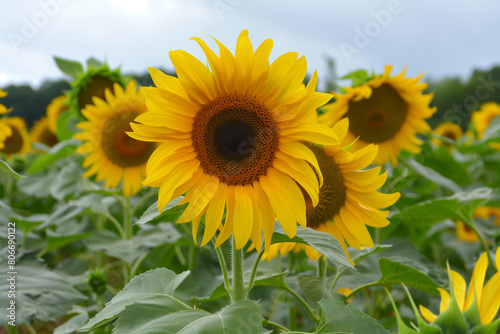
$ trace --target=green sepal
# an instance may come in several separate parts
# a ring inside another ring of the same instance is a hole
[[[56,57],[54,57],[56,64],[61,71],[69,76],[74,79],[77,79],[83,72],[83,66],[78,62],[60,58]]]
[[[442,334],[442,333],[441,329],[432,325],[427,324],[420,314],[411,296],[408,289],[404,283],[402,283],[402,285],[410,301],[411,306],[414,312],[418,325],[418,331],[419,333],[430,334]]]
[[[495,321],[489,324],[481,325],[474,327],[471,331],[472,334],[495,334],[497,333],[500,326],[500,318]]]
[[[419,332],[407,326],[402,319],[400,315],[397,307],[392,297],[392,296],[384,284],[384,289],[391,303],[397,320],[398,334],[408,334],[417,333]]]

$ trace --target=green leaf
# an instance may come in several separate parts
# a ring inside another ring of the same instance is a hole
[[[84,325],[88,320],[88,314],[86,313],[82,313],[73,317],[58,327],[54,330],[53,334],[71,334]]]
[[[298,284],[304,293],[310,306],[315,310],[320,308],[319,301],[326,299],[338,300],[345,303],[346,297],[338,292],[332,291],[326,285],[325,281],[317,276],[305,275],[299,275],[297,279]]]
[[[162,213],[159,212],[158,207],[158,203],[157,201],[149,207],[135,224],[139,224],[152,223],[164,220],[168,216],[179,214],[183,212],[187,205],[187,204],[182,205],[178,205],[182,200],[184,196],[181,196],[172,200],[165,208]]]
[[[162,223],[157,225],[143,225],[137,234],[133,236],[130,240],[122,238],[113,232],[108,230],[103,230],[95,231],[91,237],[86,240],[87,247],[93,251],[102,251],[110,256],[122,259],[128,263],[132,262],[150,249],[166,243],[175,243],[181,236],[172,224],[166,223]]]
[[[383,276],[379,279],[379,283],[384,284],[394,285],[402,283],[413,288],[436,295],[439,295],[438,286],[430,277],[418,270],[398,262],[392,261],[383,257],[379,261],[379,266]]]
[[[0,171],[18,180],[22,179],[26,176],[21,175],[14,171],[10,165],[6,162],[0,159]]]
[[[77,110],[67,110],[69,111],[62,112],[59,116],[57,122],[57,135],[58,139],[62,142],[71,139],[76,132],[79,131],[75,126],[82,120],[79,115]]]
[[[425,201],[409,207],[395,214],[390,218],[391,222],[402,220],[408,225],[419,224],[426,226],[448,219],[464,221],[470,221],[473,216],[473,212],[493,197],[494,193],[493,189],[484,187],[467,191],[459,192],[452,196]]]
[[[19,262],[15,266],[16,275],[7,274],[11,271],[7,266],[6,260],[2,260],[2,264],[0,267],[1,274],[6,274],[7,278],[3,277],[0,281],[0,306],[2,313],[6,310],[11,299],[7,297],[10,286],[8,279],[15,275],[15,290],[16,320],[17,325],[28,323],[32,323],[34,319],[45,321],[52,321],[65,314],[74,304],[87,299],[88,298],[76,290],[71,286],[65,278],[56,273],[51,271],[41,262],[36,259],[19,258]],[[3,313],[0,319],[0,326],[5,326],[8,319]]]
[[[54,59],[58,67],[61,71],[69,76],[74,79],[77,79],[82,73],[83,75],[83,66],[78,62],[64,59],[56,57],[54,57]]]
[[[320,322],[317,329],[314,333],[318,334],[339,333],[343,333],[364,334],[368,333],[373,334],[387,334],[390,332],[375,320],[368,315],[362,312],[351,304],[345,305],[342,302],[337,300],[327,299],[319,302],[322,311]]]
[[[118,320],[115,324],[115,329],[112,334],[131,334],[135,333],[148,334],[172,334],[176,333],[183,334],[230,334],[244,333],[253,334],[261,334],[263,330],[262,325],[263,318],[258,305],[255,301],[243,300],[235,303],[225,308],[220,312],[212,314],[200,309],[183,309],[177,310],[157,304],[137,303],[127,306],[125,311],[121,312]]]
[[[57,161],[73,154],[79,142],[75,140],[72,139],[60,142],[51,148],[49,150],[46,154],[39,155],[31,164],[28,169],[28,174],[32,174],[45,169],[50,166]]]
[[[45,252],[48,252],[57,249],[59,249],[72,242],[85,239],[90,237],[91,233],[80,233],[68,235],[61,236],[56,234],[50,230],[47,230],[47,235],[44,240],[47,242],[47,246]]]
[[[352,79],[352,86],[357,86],[366,82],[369,77],[369,72],[363,69],[359,69],[349,73],[339,79],[341,80]]]
[[[91,57],[92,58],[87,59],[87,67],[90,68],[98,68],[104,65],[103,63],[95,58]]]
[[[343,265],[353,269],[355,269],[353,265],[352,265],[339,242],[331,235],[327,233],[317,231],[310,228],[303,229],[299,227],[297,229],[296,236],[291,239],[287,236],[281,227],[277,226],[274,231],[271,243],[288,242],[293,242],[302,243],[311,246],[323,255],[330,261],[334,263]]]
[[[436,183],[437,184],[454,192],[461,192],[462,189],[453,181],[445,177],[433,169],[422,165],[413,159],[409,159],[404,161],[411,167],[419,174],[427,179]]]
[[[117,316],[120,312],[124,311],[126,307],[134,303],[138,303],[145,299],[158,298],[165,298],[177,307],[182,307],[182,303],[173,298],[173,294],[177,288],[189,274],[189,270],[178,275],[166,268],[157,268],[144,273],[135,277],[109,302],[105,305],[104,309],[91,319],[82,329],[92,329]]]

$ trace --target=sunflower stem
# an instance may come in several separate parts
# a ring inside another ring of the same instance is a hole
[[[264,326],[271,327],[277,329],[281,332],[290,332],[290,330],[282,325],[271,321],[269,320],[263,320],[262,323]]]
[[[341,270],[338,270],[334,279],[331,285],[330,290],[332,291],[334,288],[337,282],[340,277],[348,268],[349,267],[345,267]]]
[[[232,287],[232,303],[236,303],[238,301],[246,299],[247,290],[246,290],[243,277],[243,249],[237,249],[235,243],[234,236],[232,239],[232,268],[233,272]]]
[[[382,284],[379,282],[372,282],[360,286],[353,290],[348,294],[346,298],[347,300],[354,296],[356,293],[369,287],[376,286]]]
[[[484,251],[486,252],[490,266],[494,269],[492,270],[496,271],[500,268],[496,268],[496,264],[491,255],[491,254],[483,237],[478,230],[472,221],[468,219],[464,219],[464,223],[475,233],[479,240]]]
[[[318,315],[314,312],[306,301],[296,292],[288,286],[289,285],[285,283],[285,285],[284,289],[294,296],[303,306],[307,311],[313,320],[317,323],[318,323],[320,319],[319,319]]]
[[[327,262],[325,257],[323,256],[322,256],[318,259],[317,264],[317,276],[322,280],[324,280],[326,276],[326,272]]]
[[[226,261],[222,252],[221,247],[216,247],[216,251],[221,269],[223,275],[224,281],[224,286],[229,295],[232,296],[232,290],[228,277],[227,269],[226,265]],[[215,244],[215,238],[213,241],[214,241]]]
[[[265,247],[261,247],[261,249],[257,255],[254,261],[250,277],[249,281],[245,288],[245,294],[247,295],[249,291],[253,288],[257,272],[258,267],[264,252]]]
[[[130,206],[130,201],[129,197],[125,197],[124,208],[124,222],[125,226],[124,227],[126,239],[129,240],[132,238],[132,228]]]

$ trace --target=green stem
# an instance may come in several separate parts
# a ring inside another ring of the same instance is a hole
[[[382,284],[378,282],[372,282],[360,286],[350,292],[349,295],[347,295],[346,299],[350,299],[352,297],[358,292],[372,286],[376,286]]]
[[[484,251],[486,252],[490,266],[492,267],[495,272],[500,268],[496,268],[496,264],[494,260],[493,259],[484,239],[472,221],[468,220],[464,220],[464,222],[477,236],[479,240]]]
[[[330,290],[333,290],[337,282],[340,277],[348,268],[349,267],[344,267],[342,270],[338,271],[337,272],[335,277],[330,288]]]
[[[304,307],[308,312],[311,317],[315,322],[319,322],[319,318],[315,313],[304,299],[297,293],[293,290],[285,283],[285,285],[284,289],[297,298],[297,299]]]
[[[221,249],[222,248],[217,246],[216,251],[223,276],[224,280],[224,285],[226,290],[231,297],[232,293],[232,289],[229,282],[226,264],[226,259],[225,261],[224,255]],[[215,238],[213,238],[213,241],[215,245]]]
[[[320,279],[324,280],[326,275],[326,271],[327,263],[326,258],[323,256],[322,256],[318,259],[317,264],[317,275]]]
[[[232,268],[233,272],[232,287],[233,292],[232,297],[232,303],[236,303],[238,301],[246,299],[247,289],[246,291],[243,276],[243,249],[237,249],[235,244],[234,237],[232,237]]]
[[[267,326],[270,327],[275,328],[283,332],[290,332],[290,330],[289,329],[285,327],[280,324],[267,320],[263,320],[262,322],[263,326]]]
[[[128,241],[132,238],[132,228],[130,206],[130,201],[129,197],[125,197],[124,210],[124,224],[125,236]]]
[[[257,255],[254,261],[250,277],[249,281],[245,288],[245,294],[249,294],[248,293],[252,288],[254,284],[256,275],[257,274],[257,270],[265,249],[264,247],[261,247],[261,249]]]
[[[31,334],[37,334],[37,331],[29,324],[25,324],[25,325],[29,331],[30,333]]]
[[[131,210],[131,214],[134,215],[137,210],[150,198],[156,195],[157,194],[157,190],[154,188],[152,188],[152,190],[143,196],[141,198]]]
[[[6,326],[7,328],[7,334],[17,334],[18,332],[18,327],[16,326],[12,326],[8,325]]]
[[[145,252],[135,261],[131,269],[131,276],[134,277],[137,270],[140,265],[147,256],[148,254],[148,252]]]

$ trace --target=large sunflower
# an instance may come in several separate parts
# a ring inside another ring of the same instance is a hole
[[[452,122],[443,122],[433,130],[433,134],[434,134],[440,137],[444,137],[449,139],[453,141],[456,141],[461,138],[463,134],[463,130],[459,125]],[[432,140],[433,143],[438,146],[445,146],[449,148],[451,147],[450,143],[444,141],[437,137],[433,137]]]
[[[178,78],[166,75],[157,69],[149,69],[157,88],[143,88],[149,111],[136,119],[137,124],[131,124],[134,131],[131,136],[139,140],[162,143],[148,161],[146,185],[160,188],[158,205],[160,212],[174,198],[187,192],[184,202],[190,202],[177,223],[193,221],[193,233],[197,231],[201,218],[205,214],[205,228],[202,244],[206,244],[220,227],[220,232],[215,244],[216,248],[233,234],[237,250],[241,249],[250,237],[260,250],[262,229],[266,245],[270,245],[276,215],[288,236],[294,237],[298,223],[306,227],[305,202],[299,185],[309,194],[314,204],[318,204],[318,191],[323,179],[313,153],[302,141],[333,145],[339,143],[337,135],[328,127],[313,120],[316,109],[331,98],[330,94],[314,92],[318,77],[315,72],[306,88],[302,83],[306,73],[306,59],[293,52],[283,54],[270,65],[268,58],[272,48],[273,40],[267,39],[254,51],[246,30],[239,35],[234,56],[223,44],[216,40],[220,50],[220,58],[200,38],[194,38],[205,52],[210,69],[190,54],[180,50],[170,52],[170,57],[175,67]],[[313,169],[316,169],[320,177],[319,185]],[[226,210],[225,221],[221,222]]]
[[[25,120],[19,117],[5,117],[0,119],[0,128],[5,127],[5,126],[10,129],[10,135],[6,137],[3,142],[3,146],[0,150],[0,154],[1,153],[5,154],[9,159],[14,154],[23,154],[29,152],[31,148]]]
[[[59,141],[55,133],[52,131],[48,117],[42,117],[40,120],[36,121],[30,133],[31,141],[41,143],[51,147],[58,143]]]
[[[490,123],[495,117],[500,116],[500,104],[493,102],[487,102],[482,104],[479,110],[475,111],[471,114],[471,121],[477,133],[479,139],[483,138],[484,132],[488,127]]]
[[[71,108],[65,103],[69,100],[67,95],[60,95],[52,100],[48,106],[47,105],[46,113],[51,131],[55,134],[57,134],[57,124],[59,116],[64,112]]]
[[[429,104],[432,98],[432,94],[421,94],[428,85],[419,82],[421,75],[416,78],[404,78],[406,69],[396,76],[390,77],[392,66],[386,66],[384,74],[379,75],[359,86],[347,88],[346,94],[334,93],[336,101],[324,107],[327,112],[320,116],[320,121],[328,125],[332,126],[343,118],[348,117],[350,121],[349,131],[346,138],[346,142],[352,142],[360,137],[353,145],[353,149],[359,149],[373,143],[380,147],[374,163],[381,165],[388,161],[395,165],[402,149],[414,153],[420,153],[422,141],[416,137],[417,133],[426,132],[431,130],[425,119],[429,118],[435,113],[436,108],[430,108]]]
[[[143,95],[137,90],[135,81],[130,81],[125,90],[117,83],[114,87],[115,96],[107,89],[105,100],[98,98],[93,98],[94,105],[89,105],[81,111],[88,121],[82,122],[76,126],[84,131],[76,134],[74,138],[86,141],[76,149],[77,153],[89,154],[83,162],[83,167],[90,167],[82,176],[87,177],[97,174],[96,178],[97,182],[105,179],[105,186],[109,188],[116,188],[123,179],[123,193],[127,196],[135,194],[141,189],[141,183],[144,178],[146,170],[146,163],[157,145],[135,140],[129,137],[126,132],[131,130],[130,123],[139,115],[147,111]]]
[[[372,239],[365,225],[378,228],[386,226],[390,223],[386,218],[389,212],[379,210],[395,203],[400,196],[400,193],[386,194],[376,192],[387,180],[387,172],[380,174],[381,166],[367,170],[361,170],[371,164],[377,153],[377,146],[371,144],[360,150],[353,153],[341,148],[337,145],[329,145],[322,148],[317,146],[309,145],[316,157],[324,179],[323,184],[319,192],[319,203],[315,207],[305,192],[307,212],[307,226],[319,231],[331,234],[339,241],[345,250],[348,245],[355,248],[370,247],[374,246]],[[262,255],[269,261],[280,252],[282,256],[293,248],[294,243],[279,243],[271,245],[269,252]],[[343,141],[348,131],[349,119],[345,118],[334,126],[333,130],[339,135],[339,139]],[[311,247],[296,243],[298,249],[304,249],[311,260],[317,260],[321,255]]]
[[[491,323],[495,317],[500,307],[500,272],[497,271],[483,287],[488,264],[487,254],[483,253],[478,260],[474,268],[467,295],[466,294],[466,284],[464,279],[461,275],[450,269],[451,282],[455,298],[459,308],[462,313],[466,311],[472,306],[475,299],[482,326],[483,325]],[[442,288],[438,288],[441,295],[440,314],[448,309],[450,302],[450,296],[448,292]],[[438,317],[422,305],[419,305],[420,311],[424,319],[430,323]],[[500,246],[496,251],[496,267],[500,269]]]

